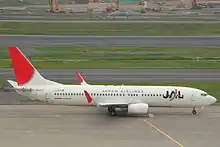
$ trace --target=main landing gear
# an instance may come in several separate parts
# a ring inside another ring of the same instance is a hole
[[[115,116],[116,114],[115,108],[113,107],[108,107],[108,112],[109,112],[111,116]]]
[[[195,108],[196,107],[193,107],[192,114],[195,115],[197,114],[197,112]]]

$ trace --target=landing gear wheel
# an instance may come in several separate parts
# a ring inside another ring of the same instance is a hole
[[[111,113],[111,116],[115,116],[116,114],[115,110],[114,112],[113,110]]]
[[[111,116],[115,116],[116,114],[116,112],[114,108],[110,107],[108,107],[108,112],[109,112]]]
[[[195,115],[197,114],[197,110],[196,112],[195,107],[192,111],[192,114]]]

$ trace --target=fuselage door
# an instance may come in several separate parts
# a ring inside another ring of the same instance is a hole
[[[52,98],[51,96],[51,92],[45,92],[45,102],[51,102]]]
[[[194,102],[196,101],[196,94],[194,93],[192,93],[191,97],[191,101]]]

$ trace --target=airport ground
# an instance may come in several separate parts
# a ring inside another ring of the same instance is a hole
[[[210,106],[203,109],[198,115],[194,116],[191,113],[191,109],[152,108],[150,110],[151,117],[136,117],[120,115],[115,117],[108,116],[108,115],[105,109],[98,109],[94,107],[59,106],[43,105],[1,105],[0,108],[0,136],[1,145],[9,147],[16,146],[28,147],[29,146],[35,147],[40,146],[45,147],[50,146],[59,147],[65,145],[66,147],[73,146],[83,146],[81,147],[94,146],[136,146],[143,147],[147,145],[153,147],[163,146],[170,147],[194,147],[196,146],[205,147],[209,146],[214,147],[219,146],[218,136],[220,135],[219,125],[220,117],[220,106]]]

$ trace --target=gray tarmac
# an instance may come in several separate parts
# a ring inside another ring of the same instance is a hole
[[[24,53],[30,52],[33,51],[33,47],[45,46],[58,45],[69,45],[100,46],[138,46],[161,47],[168,47],[191,48],[197,48],[195,47],[202,48],[218,48],[220,45],[220,41],[219,43],[220,36],[72,36],[52,35],[0,35],[0,47],[6,47],[10,45],[15,45],[19,47],[24,51]]]
[[[220,119],[220,106],[210,106],[201,111],[200,115],[193,116],[191,113],[191,109],[186,109],[154,108],[150,109],[150,113],[154,115],[154,117],[131,117],[122,115],[113,117],[107,115],[106,109],[97,109],[93,107],[56,106],[44,105],[0,105],[0,140],[2,146],[12,147],[16,146],[21,147],[45,147],[52,146],[56,147],[65,146],[65,147],[74,146],[88,147],[93,146],[124,146],[131,147],[135,146],[142,147],[148,146],[155,147],[163,146],[168,147],[176,147],[180,146],[193,147],[197,146],[204,147],[210,146],[212,147],[216,147],[220,145],[218,137],[220,133],[219,123]]]
[[[205,69],[40,69],[38,70],[42,75],[42,76],[48,79],[53,80],[59,82],[78,82],[76,75],[76,71],[81,72],[81,73],[84,77],[86,81],[92,84],[92,82],[118,82],[122,84],[124,83],[131,82],[161,82],[194,81],[202,82],[211,81],[220,81],[220,69],[207,70]],[[5,69],[0,69],[0,82],[4,82],[8,79],[15,80],[14,74],[12,69],[7,68]]]

